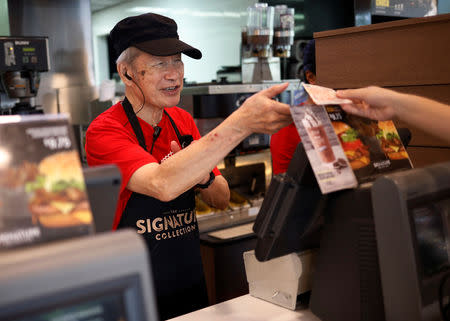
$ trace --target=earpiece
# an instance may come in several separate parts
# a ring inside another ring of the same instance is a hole
[[[129,76],[126,70],[125,71],[123,74],[123,76],[134,83],[140,91],[143,97],[143,101],[142,104],[138,110],[138,111],[135,112],[136,115],[141,111],[145,104],[145,96],[140,86],[134,81],[130,75]],[[160,129],[156,132],[155,132],[158,136],[159,134]]]

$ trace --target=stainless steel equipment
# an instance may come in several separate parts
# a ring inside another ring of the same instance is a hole
[[[280,62],[280,58],[276,57],[268,57],[270,58],[262,57],[263,58],[256,57],[252,57],[248,58],[242,58],[242,83],[258,83],[264,80],[269,80],[278,81],[281,79]]]
[[[94,85],[95,81],[94,76],[90,0],[73,0],[69,1],[51,0],[8,0],[8,9],[11,34],[19,36],[48,36],[49,57],[52,63],[52,70],[41,75],[40,86],[35,104],[42,105],[45,113],[69,113],[73,124],[89,124],[88,106],[90,102],[97,98],[97,93]]]
[[[0,76],[4,89],[9,98],[20,99],[14,106],[11,111],[12,114],[29,114],[42,113],[42,109],[36,107],[31,100],[37,95],[40,82],[40,72],[45,72],[49,70],[50,66],[48,50],[48,38],[44,37],[0,37]]]
[[[257,153],[250,154],[233,157],[234,163],[230,163],[228,158],[217,166],[222,174],[227,179],[231,192],[230,204],[226,210],[219,210],[212,208],[198,207],[198,198],[197,201],[197,216],[199,227],[199,231],[202,233],[208,232],[254,221],[262,203],[265,192],[272,175],[272,168],[270,151],[266,149]]]

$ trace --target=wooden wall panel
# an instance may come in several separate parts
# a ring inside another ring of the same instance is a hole
[[[314,33],[316,41],[316,71],[319,84],[330,88],[351,88],[372,85],[393,86],[450,84],[450,65],[448,56],[450,52],[450,14],[432,17],[410,19],[365,26]]]
[[[402,92],[414,94],[426,97],[450,104],[450,61],[448,56],[450,52],[450,13],[433,17],[409,19],[358,27],[340,29],[321,32],[313,34],[316,41],[316,67],[318,84],[335,89],[356,88],[372,85],[376,85]],[[433,137],[411,125],[396,120],[396,126],[409,128],[413,134],[408,150],[415,167],[420,167],[439,162],[450,160],[450,144],[443,140]]]
[[[446,148],[418,147],[407,147],[407,151],[410,157],[412,163],[415,168],[423,167],[429,165],[443,162],[450,161],[450,149]]]

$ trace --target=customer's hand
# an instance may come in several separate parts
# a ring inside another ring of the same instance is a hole
[[[233,117],[239,117],[238,125],[245,131],[248,131],[248,134],[255,133],[266,133],[271,134],[286,126],[292,122],[290,110],[290,106],[287,104],[275,101],[272,98],[284,91],[288,86],[288,82],[270,87],[255,94],[248,98],[234,114]]]
[[[394,107],[395,105],[393,97],[399,94],[393,91],[374,86],[364,88],[344,90],[338,90],[336,95],[340,98],[346,98],[352,100],[354,104],[341,104],[342,108],[347,112],[353,114],[367,118],[378,120],[390,120],[397,116]]]

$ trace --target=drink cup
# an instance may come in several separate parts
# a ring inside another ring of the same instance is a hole
[[[320,120],[317,118],[311,110],[307,110],[303,119],[302,118],[302,122],[313,145],[321,161],[326,164],[334,162],[336,158],[333,151],[324,127]]]
[[[325,129],[323,125],[318,126],[306,128],[309,137],[319,157],[323,163],[331,163],[335,161],[335,156],[328,138],[326,134]]]

